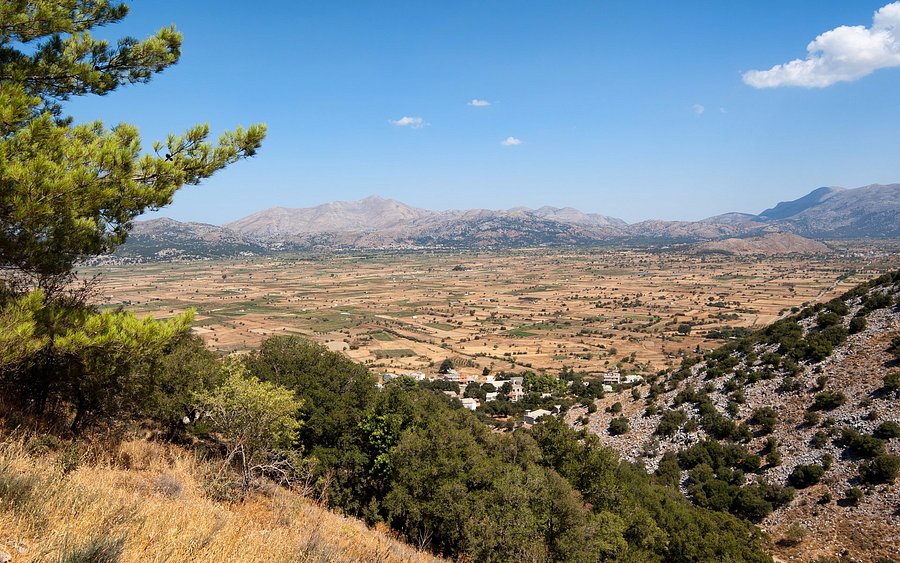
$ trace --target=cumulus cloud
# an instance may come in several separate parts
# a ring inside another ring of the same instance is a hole
[[[699,104],[694,104],[692,107],[692,111],[697,115],[701,115],[705,112],[705,108],[703,105]]]
[[[514,146],[521,145],[522,141],[516,137],[510,136],[500,142],[502,145],[507,146]]]
[[[477,99],[472,99],[468,104],[469,106],[478,107],[487,107],[491,105],[489,101],[475,98]]]
[[[814,88],[823,88],[842,81],[854,81],[879,69],[900,66],[900,0],[886,5],[875,12],[872,26],[841,26],[820,35],[807,46],[808,56],[804,59],[798,59],[775,66],[768,70],[753,70],[743,74],[743,82],[755,88],[771,88],[785,86],[796,86]]]
[[[421,128],[428,124],[424,122],[423,117],[412,117],[404,116],[399,119],[395,120],[388,120],[392,125],[400,127],[409,127],[415,129]]]

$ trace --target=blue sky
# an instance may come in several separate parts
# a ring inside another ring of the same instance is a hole
[[[729,211],[755,212],[823,185],[856,186],[900,182],[900,52],[892,54],[900,39],[873,59],[872,44],[900,37],[872,16],[887,0],[826,0],[633,2],[624,0],[566,1],[307,1],[238,3],[204,1],[135,0],[125,21],[96,34],[143,37],[172,22],[185,34],[182,60],[147,84],[123,88],[107,96],[73,99],[66,108],[78,120],[136,123],[147,145],[199,122],[208,122],[215,133],[242,123],[266,122],[270,131],[258,156],[224,170],[200,186],[181,189],[172,205],[153,215],[220,224],[270,206],[302,207],[376,194],[428,209],[569,206],[635,221],[652,218],[695,219]],[[807,45],[823,33],[837,29],[819,44],[823,51],[808,60]],[[768,70],[799,58],[784,69]]]

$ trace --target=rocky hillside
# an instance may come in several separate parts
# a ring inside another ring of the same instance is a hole
[[[362,233],[376,231],[387,231],[404,227],[419,220],[435,216],[435,212],[409,206],[397,201],[376,196],[371,196],[362,200],[349,202],[339,201],[304,209],[293,209],[278,207],[264,210],[225,225],[229,229],[247,236],[262,240],[290,240],[299,236],[317,233]]]
[[[730,238],[698,244],[691,250],[696,253],[711,252],[718,252],[730,254],[751,255],[813,254],[830,252],[829,247],[821,242],[789,233],[771,233],[760,237],[738,238]]]
[[[900,184],[882,185],[876,184],[850,190],[835,188],[821,188],[795,201],[782,203],[760,214],[760,219],[775,225],[784,230],[811,237],[846,238],[875,237],[890,238],[900,236]]]
[[[900,559],[900,488],[896,482],[900,461],[900,307],[900,275],[899,271],[865,284],[830,302],[802,310],[762,330],[693,359],[685,359],[680,369],[659,374],[637,388],[610,394],[600,400],[594,415],[582,407],[571,409],[566,419],[576,427],[586,427],[626,458],[640,462],[675,483],[699,505],[730,512],[755,521],[773,536],[777,556],[807,560],[822,556],[846,555],[870,562],[880,557]]]

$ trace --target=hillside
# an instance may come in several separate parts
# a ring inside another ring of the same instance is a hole
[[[218,468],[175,446],[135,440],[103,453],[75,444],[65,445],[47,436],[10,440],[6,435],[0,445],[0,561],[6,552],[14,563],[38,561],[143,562],[189,561],[217,563],[224,561],[268,562],[273,561],[424,562],[438,560],[395,540],[384,533],[367,528],[362,522],[334,514],[300,495],[273,485],[256,492],[242,502],[224,502],[211,499],[203,484]],[[91,462],[81,461],[92,456]]]
[[[578,428],[584,425],[620,454],[676,480],[689,497],[702,506],[717,506],[753,519],[776,540],[776,555],[806,559],[843,554],[856,558],[887,557],[896,559],[900,553],[900,488],[894,480],[900,452],[900,403],[895,390],[900,386],[896,349],[900,326],[900,275],[894,274],[862,286],[829,303],[804,310],[751,335],[704,354],[700,362],[685,361],[681,368],[649,381],[649,387],[639,387],[639,401],[623,391],[600,399],[598,412],[589,415],[583,407],[573,408],[566,419]],[[619,402],[629,431],[613,437],[608,428],[615,416],[604,410]],[[863,493],[857,502],[848,491],[853,488]]]
[[[750,255],[810,254],[830,252],[829,246],[817,241],[789,233],[771,233],[760,237],[738,238],[731,238],[697,244],[691,251],[696,252],[720,252],[729,254]]]
[[[510,248],[599,244],[611,242],[639,243],[700,242],[788,233],[820,239],[891,238],[900,236],[900,184],[865,186],[857,189],[821,188],[793,201],[782,202],[758,214],[727,213],[697,221],[646,220],[630,225],[620,219],[570,208],[542,207],[534,210],[521,207],[505,210],[480,209],[433,211],[413,207],[397,201],[374,196],[357,201],[337,201],[310,208],[278,207],[262,210],[222,226],[159,219],[135,223],[129,239],[116,256],[123,260],[186,259],[291,250],[446,248]],[[737,249],[738,253],[759,251]]]
[[[897,218],[900,213],[900,184],[882,185],[876,184],[850,190],[833,189],[826,191],[815,190],[811,195],[819,193],[815,199],[806,201],[802,198],[779,206],[762,214],[774,213],[777,218],[773,223],[784,230],[811,237],[851,238],[872,237],[888,238],[900,236],[900,223]]]

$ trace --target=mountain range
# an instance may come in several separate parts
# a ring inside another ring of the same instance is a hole
[[[280,207],[266,209],[221,226],[189,222],[180,222],[165,218],[135,222],[127,243],[119,250],[119,256],[146,257],[192,257],[266,253],[274,251],[349,248],[481,248],[583,245],[618,242],[701,242],[733,238],[759,237],[776,233],[788,233],[817,239],[900,238],[900,184],[873,185],[852,189],[821,187],[798,199],[780,203],[758,214],[728,213],[697,221],[649,220],[631,224],[617,218],[582,211],[569,207],[514,208],[506,210],[481,209],[433,211],[410,206],[394,200],[373,196],[357,201],[337,201],[310,208],[295,209]]]

